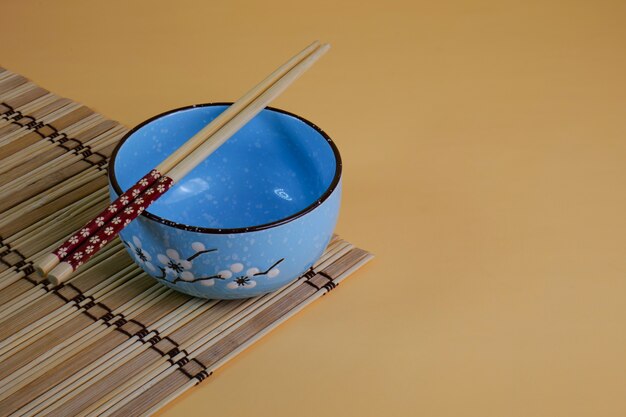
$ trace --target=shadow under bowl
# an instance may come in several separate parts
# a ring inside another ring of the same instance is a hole
[[[292,281],[306,271],[320,257],[332,236],[339,210],[341,190],[341,159],[335,144],[321,129],[303,118],[279,109],[266,108],[216,151],[181,180],[121,232],[120,236],[133,260],[150,275],[167,286],[190,295],[215,299],[245,298],[273,291]],[[139,125],[124,136],[113,152],[108,170],[111,199],[115,199],[228,107],[229,103],[213,103],[180,108],[156,116]]]

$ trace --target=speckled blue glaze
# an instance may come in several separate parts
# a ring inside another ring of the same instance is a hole
[[[327,135],[313,124],[297,116],[277,109],[267,108],[257,116],[123,230],[120,235],[133,259],[149,274],[167,286],[194,296],[217,299],[247,298],[276,290],[301,275],[321,256],[331,237],[338,216],[341,191],[341,160],[336,147]],[[137,181],[226,108],[228,104],[207,104],[174,110],[157,116],[143,123],[126,135],[114,150],[109,169],[110,191],[112,200]]]

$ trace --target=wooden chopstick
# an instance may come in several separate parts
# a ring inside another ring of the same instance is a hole
[[[53,256],[57,259],[64,257],[63,261],[57,264],[47,276],[52,284],[57,285],[69,277],[72,272],[95,254],[148,206],[162,195],[196,166],[203,161],[237,131],[256,115],[315,63],[331,46],[327,44],[319,46],[314,43],[310,47],[312,51],[258,95],[222,126],[215,130],[211,137],[196,147],[173,166],[166,175],[154,170],[147,174],[150,178],[144,177],[134,186],[116,200],[109,208],[109,212],[118,211],[107,220],[97,218],[92,221],[94,225],[98,226],[98,230],[82,229],[77,233],[86,238],[80,243],[73,242],[74,247],[70,250],[62,246]],[[44,271],[43,262],[38,265],[38,269]],[[44,261],[50,263],[51,257],[47,256]],[[126,200],[122,212],[121,200]]]
[[[315,41],[308,46],[278,68],[251,90],[230,106],[210,123],[202,129],[162,162],[154,169],[139,180],[135,185],[125,192],[112,204],[64,242],[57,250],[44,256],[35,266],[40,275],[44,276],[48,273],[84,242],[119,213],[131,202],[164,174],[166,174],[186,156],[190,154],[208,138],[222,127],[287,73],[319,47],[320,41]]]

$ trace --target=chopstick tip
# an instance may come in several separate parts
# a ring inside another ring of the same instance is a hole
[[[37,262],[36,262],[34,266],[35,270],[40,276],[44,277],[59,263],[59,259],[54,253],[49,253],[44,256]]]
[[[56,286],[65,281],[74,271],[72,267],[69,263],[65,262],[61,262],[55,267],[49,273],[47,277],[48,281],[54,286]]]

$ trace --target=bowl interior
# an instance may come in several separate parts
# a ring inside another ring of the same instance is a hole
[[[190,226],[216,229],[253,227],[285,219],[309,207],[325,194],[339,170],[337,157],[329,140],[317,129],[295,116],[273,109],[265,109],[163,196],[149,207],[148,212],[167,220]],[[112,175],[122,190],[126,190],[223,111],[228,105],[205,105],[177,110],[155,118],[141,125],[123,140],[114,155]]]

